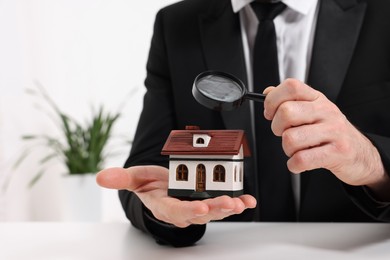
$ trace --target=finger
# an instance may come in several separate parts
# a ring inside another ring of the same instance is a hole
[[[288,79],[283,82],[277,87],[268,93],[266,98],[264,102],[264,115],[268,120],[272,120],[279,106],[283,103],[287,101],[313,101],[319,97],[321,93],[310,87],[298,80],[294,79]]]
[[[225,218],[231,215],[236,214],[235,212],[242,212],[245,206],[240,199],[236,198],[232,198],[228,196],[221,196],[212,199],[208,199],[203,201],[207,204],[209,208],[209,212],[205,215],[196,217],[189,220],[192,224],[204,224],[216,220],[220,220]],[[241,209],[236,210],[237,207]]]
[[[231,197],[224,195],[225,196],[221,196],[211,199],[204,200],[204,201],[209,207],[210,211],[219,211],[228,212],[232,211],[235,207],[235,203]]]
[[[284,131],[289,128],[302,125],[311,124],[319,121],[324,114],[319,111],[323,111],[320,106],[312,102],[302,101],[287,101],[282,103],[276,111],[271,124],[271,128],[274,134],[280,137]]]
[[[268,88],[264,89],[263,94],[267,95],[269,93],[274,89],[277,87],[269,86],[271,87],[266,87]]]
[[[160,173],[167,171],[167,169],[162,167],[156,166],[136,166],[125,169],[121,168],[109,168],[101,171],[97,174],[96,179],[97,182],[100,186],[112,189],[119,189],[117,190],[126,189],[132,191],[137,190],[141,186],[153,181],[160,180],[163,178],[167,181],[168,175]]]
[[[209,205],[209,211],[207,215],[194,218],[189,221],[194,224],[202,224],[207,223],[213,220],[219,220],[235,214],[241,214],[245,209],[250,208],[254,208],[256,205],[256,200],[253,196],[249,195],[243,195],[237,198],[231,198],[227,196],[218,197],[213,199],[208,200],[204,201]]]
[[[335,152],[331,144],[323,144],[323,145],[299,151],[294,154],[287,162],[287,166],[289,170],[293,173],[300,173],[302,172],[320,168],[325,168],[329,169],[330,165],[330,162],[334,161],[334,159],[330,158],[335,156]]]
[[[205,202],[208,206],[209,210],[208,214],[204,216],[200,216],[191,220],[191,223],[198,224],[203,223],[207,223],[214,220],[219,220],[227,217],[233,214],[235,215],[234,210],[236,207],[236,201],[232,198],[228,196],[222,196],[210,199],[209,199],[202,201]],[[242,204],[241,207],[243,207]]]
[[[217,197],[213,199],[205,200],[205,202],[209,207],[210,212],[218,212],[216,213],[223,212],[228,213],[233,212],[233,213],[237,212],[241,213],[244,209],[248,208],[252,208],[256,206],[256,200],[253,196],[249,195],[241,195],[243,196],[233,198],[228,196],[223,196]]]
[[[330,143],[332,138],[331,136],[332,130],[328,128],[325,124],[316,124],[312,125],[304,125],[297,127],[293,127],[288,129],[282,133],[282,146],[285,153],[289,158],[299,151],[306,149],[308,149],[319,146],[326,143]]]
[[[246,206],[243,201],[239,198],[233,198],[235,205],[235,206],[231,212],[231,214],[241,214],[246,208]]]
[[[168,197],[162,201],[159,205],[156,211],[157,212],[155,216],[159,219],[169,223],[171,223],[179,227],[185,227],[191,224],[190,220],[192,219],[206,216],[209,212],[209,207],[204,202],[200,201],[182,201],[177,199],[173,199]],[[208,222],[199,223],[199,224],[204,224]]]
[[[257,204],[257,202],[255,198],[253,196],[249,195],[241,195],[239,198],[241,199],[245,206],[245,208],[255,208]]]

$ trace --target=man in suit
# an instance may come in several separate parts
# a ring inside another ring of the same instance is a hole
[[[308,221],[369,222],[390,220],[390,112],[390,36],[390,2],[379,0],[334,0],[282,1],[287,8],[274,20],[278,44],[279,73],[282,80],[280,86],[263,89],[267,96],[261,111],[248,102],[234,112],[218,112],[206,109],[197,103],[192,96],[191,90],[194,78],[205,70],[217,70],[231,73],[244,81],[249,88],[253,88],[252,76],[260,72],[252,70],[253,34],[253,12],[249,0],[187,0],[162,9],[157,15],[147,68],[146,92],[143,109],[130,156],[126,163],[127,169],[106,169],[97,176],[98,183],[105,187],[119,189],[121,202],[128,217],[135,226],[149,233],[160,243],[183,246],[195,243],[205,233],[205,224],[212,220],[251,221]],[[245,129],[255,156],[245,161],[244,195],[238,198],[222,197],[200,201],[181,201],[167,196],[168,158],[159,154],[171,129],[184,129],[186,125],[198,125],[202,129]],[[269,137],[262,144],[255,131],[260,117],[263,129]]]

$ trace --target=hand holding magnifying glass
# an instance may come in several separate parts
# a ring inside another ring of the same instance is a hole
[[[236,109],[247,99],[259,102],[263,102],[266,96],[266,95],[247,91],[243,82],[232,75],[224,72],[214,71],[207,71],[198,75],[195,79],[192,90],[194,98],[201,104],[208,108],[219,111],[228,111]]]

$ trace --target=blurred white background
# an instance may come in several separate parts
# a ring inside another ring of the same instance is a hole
[[[61,176],[65,170],[60,162],[50,168],[52,172],[46,173],[35,186],[29,188],[28,183],[38,169],[37,161],[45,151],[38,151],[15,170],[13,165],[27,143],[21,140],[21,135],[36,133],[58,135],[58,131],[52,121],[40,111],[34,108],[34,99],[26,93],[26,89],[33,87],[36,81],[40,82],[63,111],[81,121],[90,115],[91,105],[104,104],[109,111],[116,111],[126,95],[132,93],[127,99],[127,103],[116,126],[114,135],[124,135],[129,138],[133,137],[141,108],[144,91],[145,66],[156,12],[162,7],[177,1],[171,0],[153,0],[141,1],[119,0],[0,0],[0,191],[0,221],[61,221],[63,217],[61,210]],[[118,200],[116,191],[103,190],[103,209],[102,222],[126,221]],[[122,151],[120,155],[107,161],[106,167],[123,165],[131,147],[124,146],[112,148]]]

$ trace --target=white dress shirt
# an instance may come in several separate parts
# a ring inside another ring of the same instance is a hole
[[[288,6],[283,12],[274,19],[277,42],[278,57],[280,80],[282,81],[287,78],[295,78],[305,82],[308,75],[308,68],[310,64],[312,51],[315,27],[318,11],[318,0],[280,0]],[[239,13],[240,17],[242,37],[247,71],[248,85],[249,90],[253,90],[253,81],[252,56],[257,29],[259,22],[256,15],[250,6],[250,3],[255,0],[232,0],[232,6],[235,13]],[[299,175],[292,175],[292,182],[295,201],[299,210],[300,192],[300,182]]]

